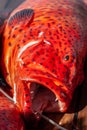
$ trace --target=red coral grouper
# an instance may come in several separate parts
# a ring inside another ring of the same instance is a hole
[[[12,87],[13,97],[14,101],[20,109],[24,114],[26,119],[30,113],[37,112],[65,112],[68,108],[72,98],[74,91],[77,86],[81,84],[84,78],[84,60],[86,59],[87,49],[87,15],[85,10],[82,5],[79,1],[63,0],[27,0],[11,13],[9,17],[5,22],[3,37],[2,61],[3,74],[8,84]]]

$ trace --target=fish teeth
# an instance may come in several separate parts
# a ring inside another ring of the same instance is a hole
[[[35,99],[34,98],[34,91],[30,91],[31,96],[31,100]]]
[[[60,101],[59,99],[58,103],[60,111],[63,111],[65,107],[65,103]]]
[[[16,83],[14,83],[14,93],[13,98],[15,105],[17,102],[17,98],[16,100],[17,95],[16,91],[17,87],[16,88]]]
[[[58,98],[56,96],[55,102],[58,102]]]
[[[32,94],[35,92],[33,91],[29,92]]]

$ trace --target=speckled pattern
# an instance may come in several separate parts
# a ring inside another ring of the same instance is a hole
[[[22,119],[19,111],[17,107],[15,106],[17,105],[15,105],[5,97],[4,98],[3,94],[0,93],[0,129],[3,130],[24,130],[24,123]]]
[[[27,92],[24,86],[29,86],[29,82],[33,81],[42,84],[48,88],[53,91],[57,98],[62,102],[64,106],[60,106],[59,111],[63,112],[66,111],[72,98],[73,93],[76,87],[81,84],[84,78],[84,74],[83,70],[85,58],[87,53],[87,48],[86,44],[87,38],[86,39],[87,31],[87,23],[85,22],[87,19],[87,14],[83,12],[80,12],[81,5],[76,2],[72,2],[68,0],[55,0],[55,3],[53,0],[43,1],[36,0],[33,2],[32,0],[28,1],[28,0],[25,3],[15,10],[12,13],[9,18],[6,22],[5,29],[3,36],[3,41],[4,45],[3,46],[2,65],[5,65],[3,70],[5,79],[6,79],[13,89],[13,92],[15,92],[14,89],[16,83],[16,92],[17,94],[16,101],[22,110],[27,110],[31,112],[31,104],[29,92],[28,90]],[[19,92],[21,88],[21,93]],[[26,93],[28,95],[26,98]]]

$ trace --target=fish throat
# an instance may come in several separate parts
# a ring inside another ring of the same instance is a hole
[[[48,88],[44,85],[40,83],[27,81],[28,82],[23,81],[25,82],[24,93],[24,100],[22,100],[23,102],[22,106],[23,104],[24,106],[23,110],[26,114],[27,109],[28,111],[32,111],[34,113],[39,112],[37,113],[50,112],[58,112],[59,110],[59,103],[57,98],[53,92]]]
[[[40,112],[38,113],[45,112],[57,112],[58,110],[58,100],[56,98],[55,94],[49,89],[45,86],[41,84],[35,82],[31,82],[30,85],[30,96],[31,94],[30,98],[31,96],[32,106],[32,110],[35,111]]]

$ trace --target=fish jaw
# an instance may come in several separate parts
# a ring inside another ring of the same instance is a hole
[[[72,95],[73,91],[70,91],[72,90],[68,88],[71,87],[63,83],[58,79],[49,73],[49,78],[48,79],[47,75],[43,75],[43,72],[37,75],[35,72],[35,70],[30,72],[30,76],[29,73],[24,72],[24,68],[23,70],[20,70],[19,74],[22,76],[20,76],[17,74],[18,77],[15,78],[16,86],[16,92],[15,90],[16,95],[15,99],[16,103],[19,107],[22,112],[23,110],[24,115],[27,120],[29,120],[31,114],[34,113],[34,115],[37,111],[38,113],[47,112],[65,112],[68,108],[69,105],[72,98]]]
[[[59,81],[58,80],[50,79],[42,77],[36,77],[35,75],[34,79],[31,80],[34,80],[35,83],[39,83],[37,84],[41,87],[40,88],[36,88],[36,91],[38,91],[36,96],[40,97],[40,95],[42,95],[46,97],[47,96],[47,98],[45,98],[49,101],[47,102],[48,104],[45,104],[44,101],[45,100],[43,97],[43,105],[45,105],[40,111],[38,109],[38,107],[35,111],[39,112],[41,111],[42,112],[65,112],[67,109],[68,108],[71,97],[70,98],[69,92],[67,88],[67,86],[66,86]],[[52,106],[48,105],[49,103],[50,101],[51,103],[51,99],[49,99],[49,96],[53,95],[52,98],[53,96],[52,103],[53,101],[55,106],[56,104],[56,106],[52,108],[54,109],[51,109]],[[44,91],[49,91],[48,94],[48,95],[45,95],[46,92],[43,93],[43,92]],[[40,93],[42,94],[38,94],[41,89],[43,90],[42,92]],[[32,98],[37,102],[37,98],[36,100],[34,99],[35,97],[34,98],[35,94]],[[43,89],[45,89],[46,86],[47,90],[45,90]],[[31,90],[30,92],[32,92]],[[31,89],[32,91],[32,88]]]

